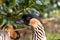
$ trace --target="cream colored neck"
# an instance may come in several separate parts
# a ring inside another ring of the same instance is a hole
[[[33,37],[32,35],[33,39],[34,40],[46,40],[45,32],[43,26],[38,19],[34,18],[33,17],[30,21],[29,25],[31,25],[33,29]]]
[[[36,26],[38,27],[33,28],[33,40],[46,40],[45,32],[44,29],[43,30],[40,26]]]

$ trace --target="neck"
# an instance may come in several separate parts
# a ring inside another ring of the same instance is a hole
[[[46,40],[46,38],[44,28],[39,25],[37,27],[33,28],[33,40]]]

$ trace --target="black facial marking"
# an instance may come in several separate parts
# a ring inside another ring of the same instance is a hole
[[[2,30],[5,26],[6,28],[6,24],[5,24],[1,27]]]
[[[24,14],[21,19],[16,22],[19,22],[19,24],[25,23],[23,24],[29,25],[29,23],[30,19],[35,18],[37,19],[43,24],[40,18],[41,17],[36,16],[38,15],[32,14]],[[23,22],[21,22],[22,19]]]
[[[5,28],[6,30],[8,28],[7,23],[5,24],[1,27],[1,29]],[[17,28],[13,25],[12,24],[14,30],[15,29]]]

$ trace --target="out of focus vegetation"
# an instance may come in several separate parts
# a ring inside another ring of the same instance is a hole
[[[31,29],[31,28],[24,25],[20,25],[15,23],[15,21],[21,18],[21,17],[24,13],[31,14],[35,14],[41,18],[45,26],[46,33],[47,37],[48,40],[51,40],[60,39],[59,35],[60,36],[59,32],[60,34],[60,0],[0,0],[0,26],[1,28],[4,24],[10,22],[8,23],[12,23],[10,24],[16,26],[19,28],[26,28]],[[30,40],[29,37],[28,40]],[[50,33],[51,33],[51,34],[50,35]]]

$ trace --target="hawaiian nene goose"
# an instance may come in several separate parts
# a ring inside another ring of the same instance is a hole
[[[32,28],[33,33],[32,38],[32,40],[47,40],[46,37],[44,29],[42,24],[43,24],[38,16],[37,16],[33,14],[24,14],[21,19],[17,20],[16,23],[19,24],[23,24],[30,25]]]
[[[10,24],[4,24],[1,28],[1,30],[7,33],[11,39],[16,40],[20,39],[20,35],[18,31],[15,31],[16,28]]]

